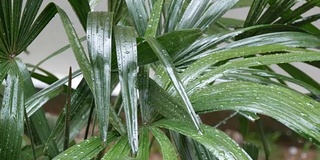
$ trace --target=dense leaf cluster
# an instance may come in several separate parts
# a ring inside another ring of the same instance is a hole
[[[0,121],[0,159],[35,159],[39,158],[60,159],[149,159],[151,149],[155,142],[159,143],[163,159],[229,159],[256,159],[253,153],[243,148],[222,131],[202,123],[199,114],[227,110],[233,111],[235,115],[240,115],[251,121],[259,121],[259,115],[264,115],[274,118],[316,145],[320,146],[320,105],[318,101],[320,94],[320,84],[291,62],[300,62],[320,68],[320,29],[311,23],[320,18],[319,14],[304,17],[301,15],[320,5],[319,0],[309,0],[297,3],[297,0],[108,0],[107,12],[93,11],[99,0],[68,0],[86,33],[86,37],[80,38],[76,32],[66,12],[56,4],[50,3],[41,11],[42,0],[0,0],[0,80],[6,87],[1,94]],[[60,17],[70,44],[53,53],[38,64],[23,64],[18,55],[24,51],[40,33],[55,15]],[[71,48],[81,69],[60,80],[39,66],[52,57],[62,53]],[[47,101],[62,93],[67,93],[68,100],[54,127],[50,127],[42,107]],[[228,10],[242,7],[251,7],[245,21],[222,17]],[[75,90],[65,85],[70,79],[83,74],[83,79]],[[88,129],[83,141],[74,145],[74,138],[84,126]],[[31,79],[32,77],[50,85],[37,92]],[[296,84],[307,90],[308,94],[298,92],[288,86],[288,82]],[[121,90],[114,102],[110,100],[112,92],[119,83]],[[269,65],[276,65],[283,69],[290,77],[279,74]],[[89,127],[96,124],[100,134],[89,136]],[[80,43],[87,40],[88,52]],[[26,138],[30,142],[24,144]]]

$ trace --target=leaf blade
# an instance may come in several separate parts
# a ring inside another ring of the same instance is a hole
[[[162,154],[164,160],[177,160],[177,153],[176,153],[173,145],[168,138],[159,128],[150,126],[148,128],[151,132],[158,142],[161,148]]]
[[[245,111],[267,115],[277,120],[306,138],[314,142],[318,145],[320,144],[319,137],[320,137],[319,124],[319,119],[317,118],[320,114],[319,110],[320,106],[319,103],[306,96],[303,95],[289,89],[273,85],[267,86],[250,82],[227,82],[225,83],[218,84],[198,92],[191,96],[195,105],[195,109],[199,112],[226,110],[236,110]],[[215,97],[213,99],[209,94]]]
[[[138,151],[138,127],[137,106],[138,108],[137,101],[137,94],[135,86],[137,79],[137,71],[138,73],[137,64],[137,50],[136,45],[135,32],[132,27],[115,27],[115,39],[116,45],[118,66],[119,72],[120,85],[122,90],[122,94],[125,113],[126,118],[128,135],[129,139],[129,143],[134,154]]]
[[[8,72],[6,82],[6,86],[2,103],[0,110],[0,139],[2,144],[0,147],[0,154],[2,158],[10,160],[18,159],[20,154],[21,147],[22,141],[22,137],[24,128],[23,123],[24,125],[24,96],[22,80],[17,71],[15,64],[14,63]]]
[[[191,123],[180,123],[179,120],[170,120],[164,119],[154,123],[155,126],[168,129],[180,133],[189,137],[197,141],[203,145],[213,154],[219,159],[238,159],[247,160],[251,159],[247,153],[227,135],[219,130],[206,125],[202,124],[201,128],[202,127],[204,131],[202,135],[198,134],[196,130],[192,127],[194,125]]]
[[[201,132],[200,123],[200,119],[199,121],[198,117],[194,111],[194,110],[190,101],[187,94],[186,95],[185,89],[176,72],[174,68],[173,63],[167,52],[163,46],[162,46],[154,39],[149,37],[145,37],[146,41],[150,44],[151,48],[153,49],[163,66],[165,66],[165,68],[174,86],[180,97],[183,101],[185,105],[186,108],[185,108],[192,120],[195,125],[195,126],[199,132]]]
[[[105,12],[89,12],[88,16],[87,27],[87,36],[88,42],[89,58],[91,62],[93,83],[93,93],[95,100],[95,106],[97,109],[97,116],[99,124],[100,135],[104,143],[107,139],[107,134],[109,119],[109,114],[111,91],[110,87],[111,75],[111,42],[113,19],[113,14]]]

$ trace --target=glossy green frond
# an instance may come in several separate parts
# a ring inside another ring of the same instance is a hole
[[[197,141],[203,145],[214,155],[219,159],[223,159],[234,160],[238,159],[245,160],[249,160],[251,159],[247,153],[237,144],[228,136],[226,134],[219,130],[203,124],[201,126],[203,129],[203,134],[198,134],[197,130],[192,127],[193,124],[191,123],[186,122],[182,123],[180,121],[176,120],[168,120],[164,119],[164,120],[159,121],[154,124],[155,126],[168,129],[182,134],[187,136]]]
[[[0,107],[0,139],[1,143],[0,150],[0,155],[3,159],[14,160],[19,158],[22,140],[22,136],[24,131],[24,100],[23,83],[16,66],[12,64],[8,73],[6,80],[6,85],[2,101],[2,105]]]
[[[312,142],[316,143],[318,145],[320,144],[319,117],[320,113],[319,107],[320,107],[319,103],[306,96],[286,88],[272,85],[268,86],[247,82],[225,82],[227,83],[216,84],[193,94],[192,94],[191,98],[197,112],[208,112],[224,110],[247,111],[266,115],[271,117],[282,123]]]
[[[100,135],[103,141],[106,142],[107,138],[107,134],[109,119],[109,109],[111,105],[110,101],[111,91],[110,84],[111,86],[111,47],[112,47],[111,43],[113,19],[113,14],[105,12],[91,12],[88,14],[87,29],[87,38],[88,42],[89,58],[91,62],[92,74],[93,86],[92,91],[94,96],[95,102],[96,111],[99,125]]]
[[[137,57],[136,36],[133,27],[119,27],[121,26],[115,28],[114,35],[115,33],[115,39],[118,65],[120,85],[122,91],[122,95],[127,127],[129,142],[133,153],[136,153],[138,150],[138,107],[137,97],[138,99],[136,87],[138,69],[137,66]]]

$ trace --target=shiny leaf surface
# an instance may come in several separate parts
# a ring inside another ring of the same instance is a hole
[[[3,98],[2,103],[0,110],[0,139],[1,143],[0,150],[0,155],[3,159],[14,160],[19,158],[21,147],[22,137],[24,129],[24,98],[23,85],[22,80],[17,70],[17,69],[14,63],[8,72],[6,80],[6,85]]]
[[[111,45],[112,29],[113,21],[112,23],[113,14],[105,12],[91,12],[88,14],[87,31],[87,38],[88,42],[89,58],[91,62],[93,83],[93,92],[95,103],[96,110],[99,126],[100,136],[105,143],[107,139],[107,134],[109,119],[110,98],[111,94],[110,84],[111,78]]]
[[[138,110],[137,97],[138,99],[136,88],[137,74],[138,70],[137,65],[137,52],[135,34],[134,29],[130,27],[115,27],[115,39],[116,45],[118,66],[119,72],[120,85],[122,92],[123,102],[126,119],[128,138],[133,153],[136,153],[138,150],[138,125],[137,108]]]
[[[213,154],[219,159],[223,159],[234,160],[238,159],[245,160],[249,160],[251,159],[247,153],[227,135],[219,130],[203,124],[201,126],[203,129],[203,134],[198,134],[197,130],[193,128],[193,124],[188,122],[182,123],[180,121],[176,120],[163,120],[156,122],[154,125],[158,127],[169,129],[187,136],[197,141],[203,145]]]
[[[319,107],[320,107],[319,103],[306,96],[303,95],[286,88],[272,85],[268,86],[249,82],[227,82],[225,83],[217,84],[202,90],[196,93],[191,96],[196,111],[201,112],[208,112],[222,110],[226,110],[247,111],[266,115],[271,117],[282,123],[307,139],[319,145],[320,134],[319,127],[319,118],[320,113]]]

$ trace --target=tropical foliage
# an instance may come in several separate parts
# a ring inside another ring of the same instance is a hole
[[[242,159],[257,159],[250,150],[244,149],[222,131],[202,123],[199,114],[227,110],[233,111],[235,115],[240,115],[251,121],[259,121],[259,116],[264,115],[274,118],[316,145],[320,146],[320,106],[318,102],[320,93],[320,84],[291,62],[301,62],[316,67],[320,67],[320,29],[311,23],[319,19],[319,14],[303,17],[302,15],[311,9],[320,6],[319,0],[300,1],[298,7],[292,7],[298,3],[296,0],[116,0],[108,0],[108,9],[104,12],[93,11],[100,0],[68,0],[86,33],[85,39],[79,37],[65,11],[53,2],[40,11],[42,0],[0,0],[0,79],[6,87],[1,96],[2,102],[0,110],[0,158],[5,159],[36,159],[40,157],[50,159],[149,159],[152,144],[157,142],[160,146],[163,159]],[[54,16],[59,16],[65,29],[69,44],[38,64],[26,64],[18,58],[46,26]],[[45,61],[62,52],[68,48],[72,49],[80,68],[61,80],[38,66]],[[42,106],[49,100],[63,92],[68,94],[68,100],[54,127],[50,128]],[[245,21],[222,17],[228,10],[248,6],[250,10]],[[82,142],[74,145],[74,138],[83,127],[89,128],[89,124],[96,124],[99,130],[99,135],[86,135]],[[64,85],[73,78],[80,75],[84,77],[76,89]],[[50,85],[37,92],[31,78],[37,79]],[[294,83],[308,90],[309,94],[301,93],[289,87],[287,83]],[[118,83],[122,89],[114,102],[110,100],[111,94]],[[277,65],[291,76],[286,76],[276,73],[270,65]],[[83,40],[87,41],[88,51],[80,44]]]

